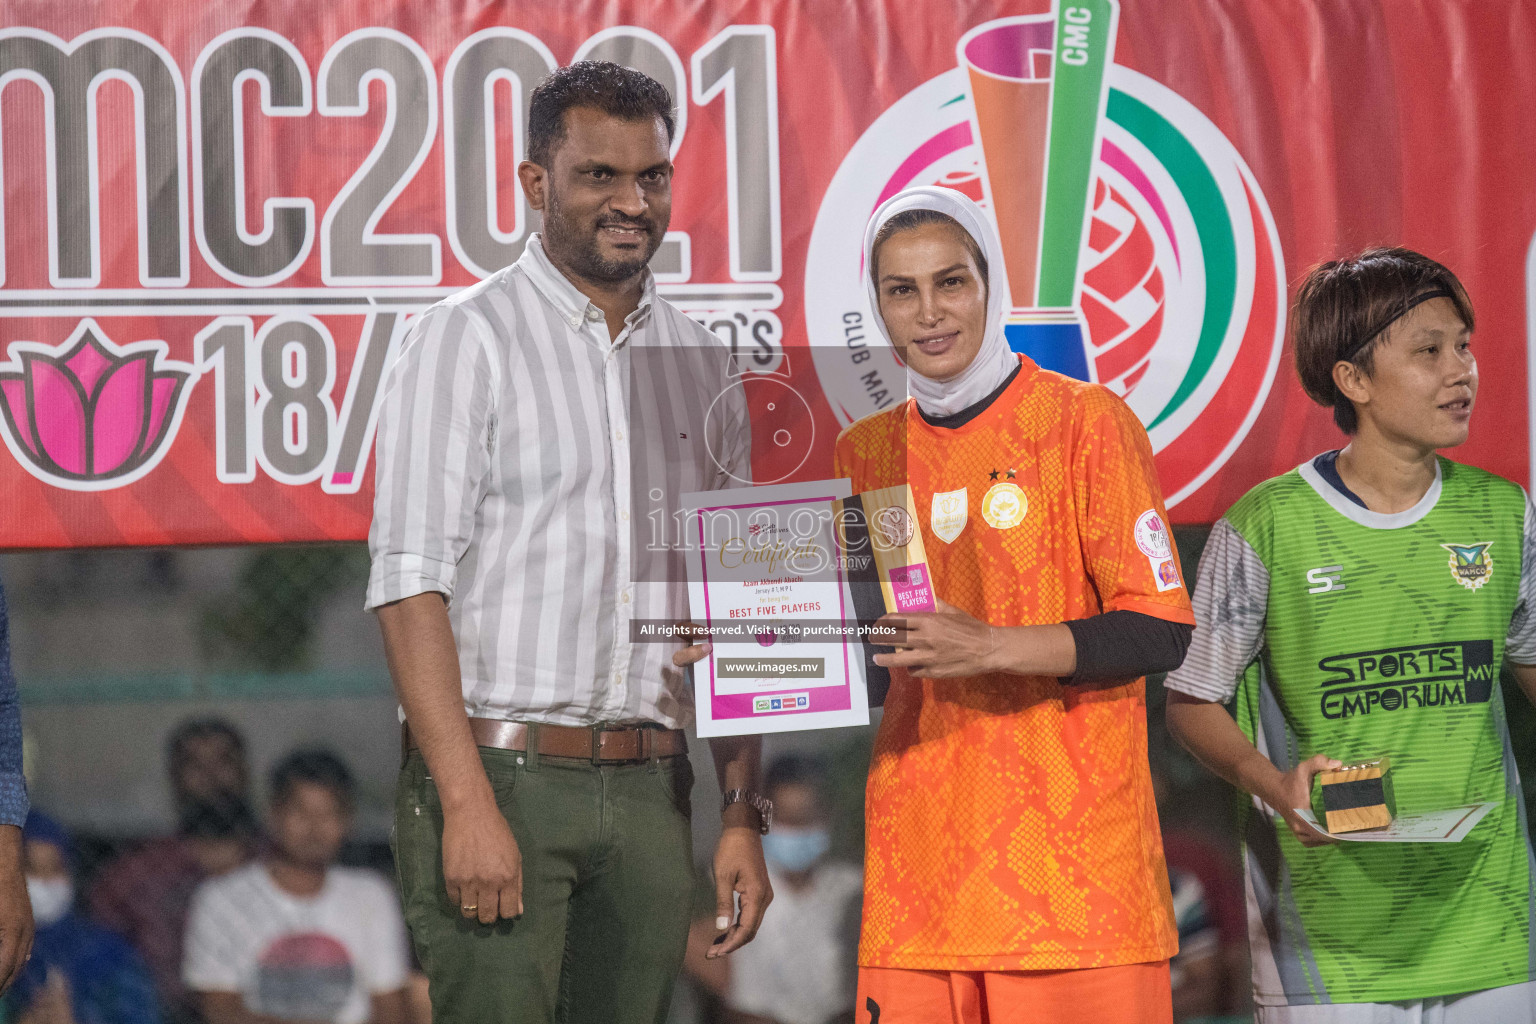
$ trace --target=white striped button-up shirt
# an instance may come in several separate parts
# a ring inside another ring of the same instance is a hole
[[[661,526],[681,493],[744,485],[750,480],[747,408],[720,339],[658,296],[648,272],[641,304],[611,342],[604,314],[550,263],[536,234],[518,262],[429,309],[417,320],[388,376],[378,422],[368,608],[429,591],[444,593],[457,644],[466,711],[472,716],[570,726],[650,722],[680,728],[691,722],[693,701],[686,673],[671,664],[678,642],[634,642],[632,620],[683,621],[687,616],[686,580],[677,556],[655,556],[656,541],[676,537]]]

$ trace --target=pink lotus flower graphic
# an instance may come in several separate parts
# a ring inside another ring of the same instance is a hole
[[[0,414],[8,446],[21,464],[36,477],[57,486],[75,490],[100,490],[123,486],[147,474],[162,457],[178,427],[197,370],[193,365],[166,359],[167,344],[156,339],[118,347],[92,319],[84,319],[68,340],[56,347],[21,341],[10,346],[11,361],[0,365]]]

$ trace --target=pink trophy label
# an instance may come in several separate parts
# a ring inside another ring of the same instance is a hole
[[[937,610],[926,567],[922,565],[910,565],[890,569],[889,574],[890,580],[898,611],[905,612],[925,612]]]

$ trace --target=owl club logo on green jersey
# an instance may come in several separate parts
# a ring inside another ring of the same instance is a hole
[[[866,222],[878,204],[910,185],[941,185],[968,195],[986,210],[999,230],[1004,266],[989,268],[990,286],[1006,290],[1005,334],[1010,346],[1045,369],[1104,385],[1125,400],[1147,429],[1169,510],[1201,487],[1225,464],[1251,429],[1276,375],[1283,337],[1286,285],[1278,233],[1258,183],[1233,145],[1201,111],[1169,87],[1113,61],[1119,6],[1116,0],[1059,0],[1041,12],[977,23],[956,40],[956,66],[916,87],[885,110],[850,148],[824,194],[808,245],[804,294],[806,326],[817,377],[836,417],[845,424],[893,406],[905,397],[905,370],[872,321],[863,281],[862,240]],[[1178,577],[1170,565],[1157,579],[1168,586]]]
[[[1440,545],[1450,553],[1448,565],[1454,580],[1462,586],[1470,590],[1478,590],[1492,577],[1493,563],[1488,551],[1493,542],[1482,542],[1468,545],[1448,544]]]

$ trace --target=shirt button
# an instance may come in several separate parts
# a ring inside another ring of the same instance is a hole
[[[624,591],[621,596],[622,603],[626,604],[630,603],[630,595],[628,591]]]
[[[604,319],[604,314],[601,310],[594,307],[589,307],[586,312],[586,317],[589,321],[596,322]]]
[[[620,516],[622,520],[627,521],[629,518],[629,514],[627,510],[621,510]]]
[[[622,431],[615,431],[615,439],[622,442],[624,440],[624,436]]]

